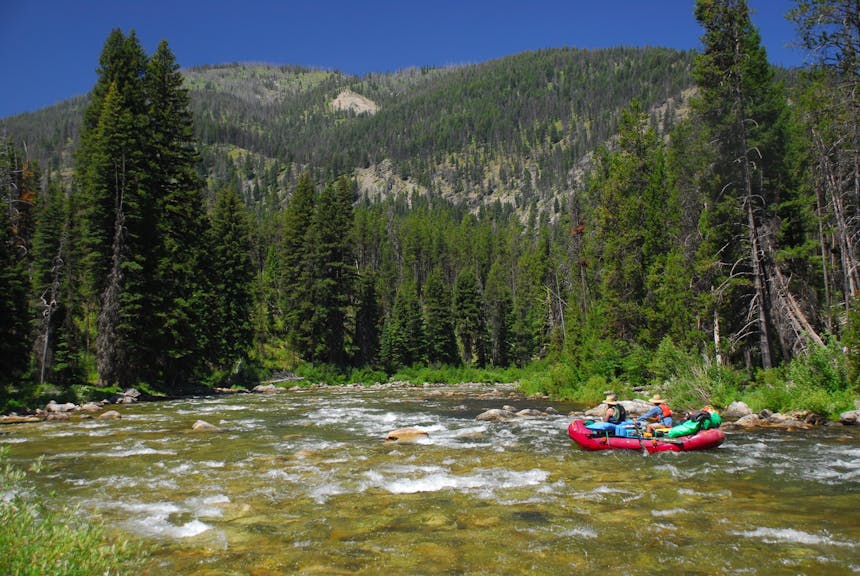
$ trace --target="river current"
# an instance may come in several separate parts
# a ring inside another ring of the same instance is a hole
[[[43,455],[44,467],[33,480],[56,500],[100,515],[108,525],[142,539],[155,551],[147,574],[219,575],[330,574],[370,575],[629,574],[843,575],[860,573],[860,429],[832,425],[808,431],[727,431],[726,443],[715,450],[691,453],[585,452],[574,446],[565,433],[572,405],[508,397],[506,389],[489,398],[481,395],[493,388],[456,392],[437,388],[373,389],[336,388],[269,395],[239,394],[122,406],[120,420],[77,419],[0,427],[0,444],[9,444],[12,462],[21,465]],[[543,410],[552,405],[561,414],[489,423],[474,419],[480,412],[505,405]],[[383,443],[386,432],[403,427],[417,427],[429,435],[414,444]],[[219,432],[193,432],[190,427],[199,419],[219,427]]]

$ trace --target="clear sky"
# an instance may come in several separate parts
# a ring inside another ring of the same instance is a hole
[[[87,93],[95,82],[99,54],[110,31],[117,27],[128,33],[133,29],[150,55],[161,39],[166,39],[181,66],[235,62],[253,62],[314,66],[357,74],[393,71],[412,66],[475,63],[527,50],[556,47],[665,46],[680,49],[699,49],[701,31],[693,15],[694,0],[252,0],[0,0],[0,117],[36,110],[73,96]],[[803,64],[804,52],[789,45],[795,40],[794,26],[783,17],[794,4],[793,0],[748,0],[771,62],[788,67]]]

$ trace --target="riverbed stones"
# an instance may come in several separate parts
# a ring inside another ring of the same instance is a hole
[[[429,437],[429,435],[426,431],[415,428],[406,427],[394,430],[387,434],[384,439],[387,442],[395,442],[401,444],[414,443],[422,439]]]
[[[121,415],[118,411],[114,410],[108,410],[98,416],[98,419],[105,420],[121,419]]]

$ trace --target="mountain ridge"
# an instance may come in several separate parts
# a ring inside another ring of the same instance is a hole
[[[473,209],[499,201],[525,213],[532,206],[549,213],[558,198],[575,190],[591,154],[613,136],[619,114],[634,98],[652,113],[652,122],[667,131],[682,108],[691,88],[692,53],[660,48],[617,48],[596,50],[556,48],[524,52],[476,64],[419,68],[359,76],[318,68],[239,63],[198,66],[182,69],[189,94],[209,190],[238,178],[245,202],[281,208],[300,173],[309,169],[320,184],[346,173],[357,177],[362,195],[373,198],[393,193],[438,194],[455,202],[467,202]],[[28,152],[45,167],[71,175],[72,158],[87,97],[78,97],[36,112],[0,119],[0,134],[27,145]],[[344,91],[378,107],[372,115],[356,108],[331,106]]]

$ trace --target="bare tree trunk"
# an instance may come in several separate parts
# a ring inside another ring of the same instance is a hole
[[[58,249],[51,271],[52,275],[52,283],[47,293],[43,293],[40,299],[43,307],[40,334],[39,338],[41,346],[39,383],[44,385],[46,371],[49,365],[48,356],[50,348],[50,338],[53,326],[52,321],[52,316],[58,305],[59,295],[65,263],[64,261],[65,247],[68,235],[68,220],[62,232]]]
[[[124,230],[125,218],[123,204],[124,170],[117,178],[123,182],[117,186],[115,229],[112,250],[112,267],[102,299],[102,304],[97,323],[98,329],[96,339],[96,359],[100,385],[107,386],[125,383],[122,374],[124,362],[124,351],[118,329],[123,275],[121,266],[124,259],[125,245],[125,235]]]

